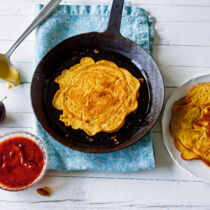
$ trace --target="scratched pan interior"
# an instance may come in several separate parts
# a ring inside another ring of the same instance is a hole
[[[32,82],[31,91],[32,104],[36,117],[45,130],[55,139],[61,143],[73,149],[85,152],[91,152],[98,153],[109,152],[121,149],[139,140],[150,130],[157,119],[162,106],[163,96],[163,88],[162,78],[157,77],[156,67],[158,68],[149,55],[141,48],[136,47],[136,43],[122,37],[115,37],[108,34],[96,33],[89,33],[73,37],[63,41],[50,51],[42,60],[35,71]],[[52,105],[52,100],[55,93],[59,87],[54,81],[57,76],[64,70],[78,63],[82,57],[86,57],[87,56],[92,57],[95,61],[104,59],[115,62],[120,67],[126,68],[128,70],[137,78],[144,78],[144,81],[140,89],[138,101],[139,105],[137,111],[129,115],[126,119],[125,125],[118,131],[114,133],[99,133],[92,137],[89,137],[83,130],[74,130],[70,127],[66,127],[63,122],[59,122],[59,116],[62,112],[55,109]],[[154,104],[157,104],[159,99],[159,105],[154,108]],[[158,93],[160,97],[156,97]],[[99,51],[97,54],[95,50]],[[154,89],[155,86],[159,88]]]

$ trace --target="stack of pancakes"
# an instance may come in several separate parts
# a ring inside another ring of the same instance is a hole
[[[170,131],[174,139],[175,145],[176,147],[181,153],[182,158],[186,160],[200,159],[208,166],[210,167],[210,82],[208,83],[200,83],[192,87],[188,90],[188,94],[183,98],[177,101],[173,105],[172,112],[172,116],[170,124]]]
[[[125,121],[125,117],[130,113],[137,109],[138,105],[137,99],[140,86],[140,81],[125,69],[120,68],[114,63],[109,61],[103,60],[96,62],[91,57],[86,57],[81,59],[80,63],[73,66],[69,69],[63,70],[61,75],[59,75],[54,81],[59,84],[59,88],[54,97],[52,103],[55,108],[64,112],[60,116],[59,120],[63,122],[66,126],[70,126],[74,129],[82,129],[90,136],[92,136],[99,132],[103,131],[108,133],[117,131],[122,127]]]

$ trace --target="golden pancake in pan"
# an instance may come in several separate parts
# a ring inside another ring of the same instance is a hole
[[[176,148],[181,152],[182,158],[186,160],[199,159],[203,161],[206,165],[210,166],[210,82],[208,83],[200,83],[194,86],[189,89],[187,95],[183,98],[177,101],[173,104],[172,111],[172,116],[170,124],[170,131],[174,139]]]
[[[90,137],[101,131],[109,133],[119,130],[124,124],[126,116],[137,109],[138,105],[137,99],[140,86],[139,80],[132,75],[128,70],[119,67],[114,63],[109,61],[103,60],[95,62],[91,57],[86,57],[81,59],[80,63],[73,66],[69,69],[63,70],[61,74],[54,81],[59,84],[59,89],[54,96],[52,103],[55,108],[64,112],[60,116],[59,120],[63,122],[66,126],[70,126],[74,129],[83,129]]]

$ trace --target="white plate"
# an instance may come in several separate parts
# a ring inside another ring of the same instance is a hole
[[[177,165],[178,165],[187,172],[197,178],[204,181],[210,182],[210,168],[209,168],[202,162],[198,160],[194,160],[188,161],[182,159],[180,155],[180,153],[175,147],[174,142],[169,130],[169,126],[172,112],[171,113],[173,103],[179,99],[185,96],[187,93],[188,88],[200,82],[210,82],[210,74],[206,75],[205,75],[194,78],[184,83],[175,90],[168,100],[165,106],[165,108],[162,119],[162,124],[163,140],[166,147],[171,157]]]

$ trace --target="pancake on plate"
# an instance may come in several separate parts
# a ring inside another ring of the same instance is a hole
[[[61,74],[54,81],[59,84],[59,88],[55,94],[52,103],[55,108],[64,112],[60,116],[59,120],[63,122],[66,126],[70,126],[74,129],[82,129],[90,136],[92,136],[99,132],[104,132],[111,133],[117,131],[124,125],[126,116],[137,109],[138,105],[137,99],[140,86],[139,80],[132,75],[128,70],[119,67],[114,63],[109,61],[103,60],[95,62],[92,58],[88,57],[80,59],[80,63],[73,66],[69,69],[63,70]]]
[[[179,150],[183,159],[188,160],[199,159],[203,161],[206,165],[210,167],[210,82],[206,83],[200,83],[195,85],[189,89],[187,95],[183,98],[180,99],[173,104],[172,111],[172,116],[170,124],[170,131],[172,136],[173,136],[176,148]]]

